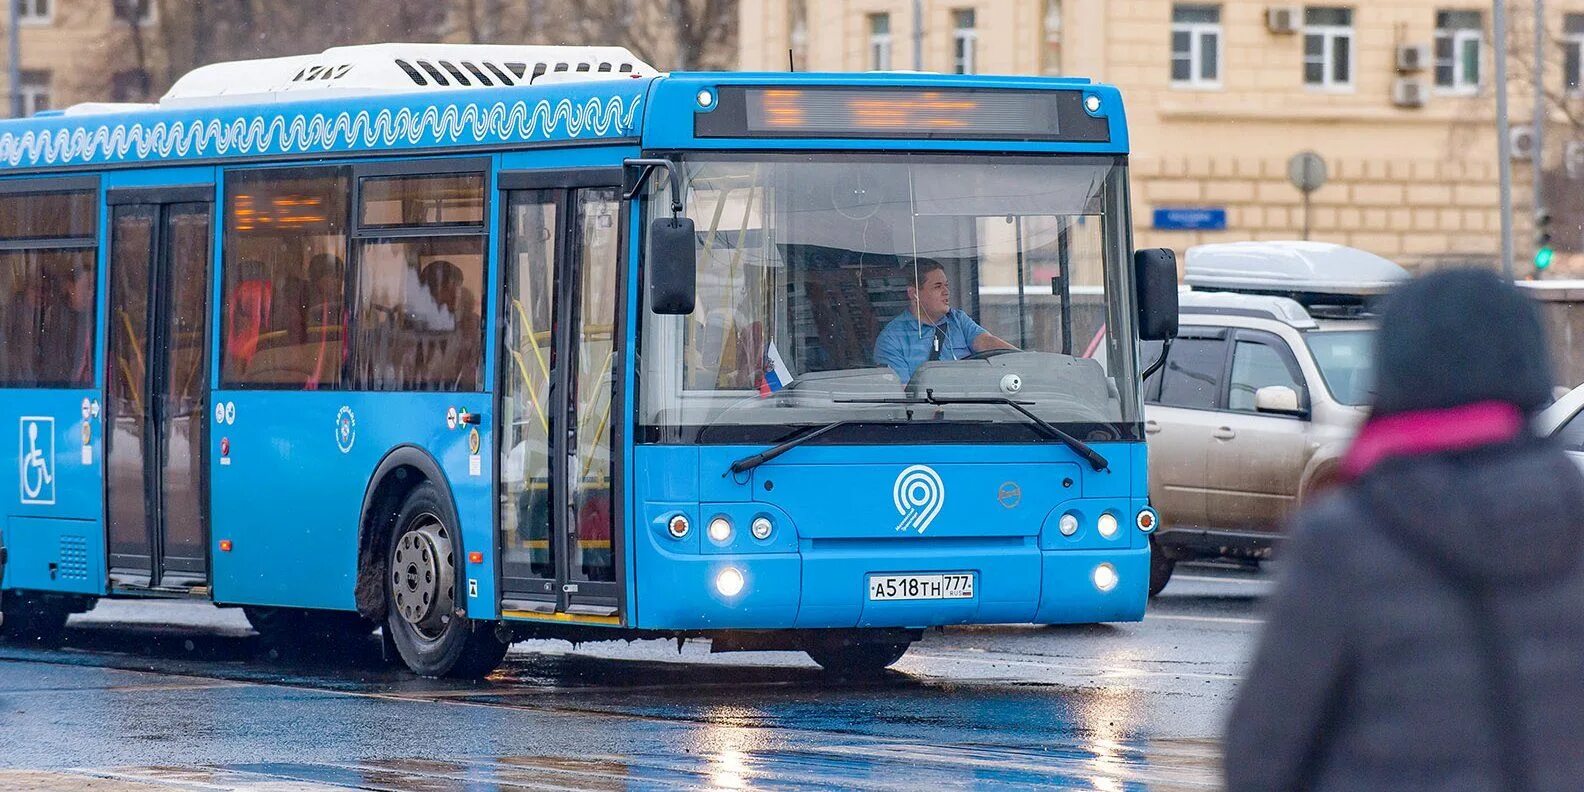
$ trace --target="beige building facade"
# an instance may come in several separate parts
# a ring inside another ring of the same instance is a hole
[[[880,68],[1080,76],[1117,84],[1123,91],[1131,129],[1136,238],[1139,245],[1184,248],[1201,242],[1300,238],[1307,217],[1311,238],[1363,247],[1412,266],[1495,259],[1500,243],[1490,3],[1461,0],[1402,0],[1364,3],[1180,2],[1157,0],[743,0],[740,36],[743,69],[783,70],[790,57],[799,70],[855,71]],[[1569,122],[1580,81],[1584,1],[1554,0],[1547,5],[1546,91],[1554,105],[1547,129],[1548,191],[1578,192],[1562,161],[1584,153],[1568,143],[1581,131]],[[1515,2],[1512,41],[1526,44],[1512,60],[1512,115],[1517,123],[1531,114],[1529,5]],[[1288,160],[1301,151],[1317,152],[1326,160],[1329,178],[1304,211],[1302,196],[1288,181]],[[1530,225],[1530,163],[1514,161],[1520,276],[1535,245]],[[1213,217],[1193,210],[1225,210],[1226,230],[1167,230],[1156,223],[1156,210],[1189,210],[1161,220]],[[1553,224],[1557,247],[1564,252],[1584,249],[1583,226],[1561,214]],[[1552,272],[1582,269],[1572,256],[1562,255]]]

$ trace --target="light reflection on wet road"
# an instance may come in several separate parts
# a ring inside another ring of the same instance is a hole
[[[1101,790],[1214,789],[1219,726],[1255,635],[1261,580],[1190,575],[1173,582],[1143,624],[1064,628],[1023,626],[959,629],[929,635],[882,681],[855,684],[825,679],[801,654],[709,654],[703,642],[585,645],[537,642],[517,646],[500,673],[480,685],[417,679],[380,663],[376,640],[334,657],[268,657],[236,612],[189,604],[110,603],[73,620],[67,646],[51,650],[0,643],[0,789],[266,790],[769,789],[1067,788]]]

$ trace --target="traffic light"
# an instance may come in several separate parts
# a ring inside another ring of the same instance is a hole
[[[1541,207],[1534,212],[1534,239],[1535,245],[1534,266],[1537,271],[1543,271],[1550,266],[1554,258],[1553,240],[1550,228],[1552,216],[1548,209]]]

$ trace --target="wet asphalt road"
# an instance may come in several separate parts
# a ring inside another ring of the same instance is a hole
[[[1183,569],[1140,624],[1069,627],[1014,626],[954,629],[927,635],[883,680],[861,683],[827,680],[801,653],[709,654],[705,642],[651,642],[583,645],[539,641],[517,645],[498,674],[477,685],[419,679],[380,663],[377,639],[329,657],[271,655],[237,612],[189,603],[108,603],[71,621],[65,646],[53,650],[0,643],[0,790],[90,789],[100,792],[239,789],[290,792],[327,789],[434,790],[599,789],[890,789],[1033,788],[1191,790],[1216,788],[1217,734],[1258,630],[1259,604],[1270,583],[1247,574]]]

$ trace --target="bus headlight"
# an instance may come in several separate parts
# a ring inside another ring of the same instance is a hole
[[[687,535],[690,529],[690,523],[687,517],[681,514],[677,514],[670,519],[667,526],[668,532],[674,539],[682,539]]]
[[[735,597],[741,593],[745,586],[745,579],[741,571],[733,567],[727,567],[717,574],[714,584],[718,593],[727,598]]]
[[[1111,563],[1107,562],[1097,566],[1092,573],[1092,579],[1095,586],[1100,592],[1108,592],[1115,588],[1119,580],[1116,570]]]
[[[710,539],[718,543],[725,543],[729,541],[732,535],[733,530],[730,520],[724,516],[717,516],[712,519],[708,525],[707,530]]]
[[[1108,539],[1113,537],[1117,532],[1119,525],[1115,515],[1108,512],[1103,514],[1098,518],[1097,525],[1097,529],[1101,536]]]
[[[1069,537],[1074,535],[1077,531],[1079,527],[1079,521],[1075,514],[1065,514],[1059,520],[1058,527],[1061,534]]]
[[[771,521],[766,516],[759,516],[752,521],[750,528],[752,536],[756,539],[762,541],[767,540],[771,535],[773,528]]]

